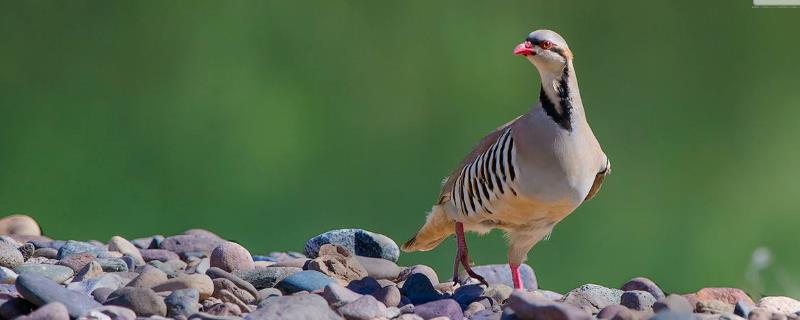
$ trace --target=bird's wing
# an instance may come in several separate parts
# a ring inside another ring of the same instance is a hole
[[[603,170],[597,173],[592,186],[584,201],[592,199],[599,191],[605,178],[611,171],[611,165],[610,160],[606,157],[606,165]]]
[[[465,172],[465,167],[474,163],[488,153],[491,148],[497,144],[499,139],[504,136],[504,133],[508,132],[511,126],[523,116],[520,116],[497,128],[485,136],[461,162],[455,170],[444,180],[440,195],[439,194],[438,204],[443,204],[451,199],[452,192],[457,183]]]

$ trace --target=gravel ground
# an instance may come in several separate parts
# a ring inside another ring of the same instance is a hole
[[[800,301],[787,297],[763,297],[756,303],[742,290],[735,288],[706,288],[688,294],[667,294],[648,278],[634,278],[616,288],[587,283],[563,294],[538,288],[533,268],[522,266],[523,278],[527,291],[512,291],[507,264],[476,266],[475,270],[489,281],[488,288],[468,278],[461,283],[447,282],[449,275],[440,276],[426,265],[397,266],[399,251],[395,242],[383,235],[359,229],[331,230],[307,240],[304,252],[273,252],[266,255],[253,255],[245,248],[205,230],[195,229],[167,237],[158,235],[130,240],[115,235],[106,243],[95,241],[56,240],[42,236],[36,221],[24,214],[0,218],[0,316],[4,319],[384,319],[412,320],[417,319],[724,319],[800,319]]]

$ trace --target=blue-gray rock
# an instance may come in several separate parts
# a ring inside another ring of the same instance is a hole
[[[92,253],[96,256],[100,255],[106,252],[106,250],[92,244],[85,242],[69,240],[61,246],[58,251],[57,258],[59,261],[71,255],[79,253],[88,252]]]
[[[302,271],[302,268],[288,267],[258,267],[251,270],[238,271],[233,274],[252,284],[257,289],[261,289],[274,287],[278,282],[291,275]]]
[[[273,288],[267,288],[259,290],[258,295],[258,299],[259,301],[263,301],[269,298],[282,296],[282,292],[280,290]]]
[[[354,301],[364,296],[355,292],[347,288],[342,286],[338,283],[332,283],[327,285],[326,285],[321,295],[327,302],[331,307],[335,309],[343,305]]]
[[[507,264],[491,264],[491,265],[472,266],[473,271],[482,276],[490,284],[503,284],[513,288],[513,282],[509,265]],[[533,290],[538,289],[538,283],[533,269],[527,264],[522,264],[519,268],[522,280],[523,287],[527,290]],[[462,269],[462,273],[459,279],[469,279]]]
[[[100,266],[104,272],[126,272],[129,270],[128,265],[123,259],[119,258],[99,258],[95,260],[100,264]]]
[[[123,320],[136,319],[136,314],[131,310],[127,308],[116,306],[100,306],[102,307],[95,308],[89,311],[85,316],[86,318],[91,319],[107,319],[106,317],[115,320]],[[84,317],[80,318],[84,320]]]
[[[750,313],[754,307],[754,306],[750,304],[751,303],[744,301],[740,300],[736,302],[734,310],[734,314],[742,317],[746,319],[748,318]]]
[[[23,263],[25,259],[22,254],[17,248],[10,244],[6,242],[0,242],[0,266],[12,269],[18,266]]]
[[[564,296],[561,302],[563,302],[580,308],[591,314],[597,314],[601,309],[613,304],[620,304],[620,302],[623,291],[616,289],[609,288],[594,284],[585,284],[571,291]]]
[[[635,290],[631,291],[625,291],[621,297],[620,304],[632,310],[641,311],[650,310],[656,301],[652,294],[646,291]]]
[[[100,304],[88,296],[65,288],[53,281],[45,277],[35,274],[27,274],[23,273],[18,278],[16,284],[17,289],[22,296],[28,301],[38,306],[42,306],[48,303],[55,302],[59,302],[63,304],[67,307],[70,317],[77,318],[85,312],[93,308],[99,307]]]
[[[317,257],[320,247],[325,244],[337,244],[347,249],[356,255],[366,257],[381,258],[395,262],[399,259],[399,248],[393,240],[384,235],[367,231],[362,229],[338,229],[323,233],[308,240],[305,245],[305,255],[312,259]]]
[[[63,283],[74,275],[74,271],[70,268],[65,266],[45,264],[30,264],[22,264],[13,270],[20,275],[29,274],[34,274],[45,277],[57,283]]]
[[[452,320],[463,320],[463,315],[462,310],[458,302],[452,299],[440,299],[442,300],[431,301],[414,307],[414,313],[424,319],[428,319],[445,316]]]
[[[84,294],[89,295],[97,289],[100,288],[108,288],[112,290],[116,290],[123,286],[123,282],[122,278],[114,274],[104,274],[94,278],[86,279],[82,281],[69,283],[67,287],[68,289],[84,293]]]
[[[534,292],[518,291],[514,292],[508,300],[507,307],[512,310],[515,316],[520,319],[553,319],[576,320],[588,320],[592,319],[592,315],[576,307],[565,303],[553,302],[546,299],[541,295]]]
[[[162,235],[154,235],[154,236],[135,239],[131,240],[130,242],[140,249],[156,249],[160,247],[160,243],[165,239]]]
[[[205,235],[193,235],[178,235],[165,238],[160,244],[160,248],[168,250],[173,252],[184,258],[191,256],[209,256],[214,249],[225,241],[217,237]]]
[[[452,298],[458,302],[464,309],[471,303],[481,299],[484,293],[484,289],[481,285],[474,284],[462,286],[455,290],[452,296]]]
[[[124,287],[112,293],[104,303],[106,305],[112,305],[119,306],[131,309],[139,316],[147,317],[152,316],[166,316],[166,305],[163,298],[151,289],[128,287]]]
[[[479,311],[473,315],[470,319],[471,320],[500,320],[501,318],[502,313],[498,312],[494,312],[491,310],[486,309],[486,310]]]
[[[126,255],[120,258],[126,265],[126,271],[129,270],[134,270],[136,266],[136,262],[134,258]]]
[[[379,282],[375,279],[371,277],[367,277],[358,280],[354,280],[348,283],[347,288],[357,293],[362,294],[371,294],[376,291],[382,287]]]
[[[329,284],[335,282],[335,280],[317,271],[309,270],[305,270],[293,274],[285,278],[276,284],[275,287],[286,293],[293,293],[301,291],[313,291],[322,289]]]
[[[181,317],[179,316],[187,317],[195,313],[199,312],[201,306],[199,303],[199,291],[194,288],[190,288],[186,289],[182,289],[174,291],[164,299],[167,309],[167,317],[176,318]]]
[[[620,289],[624,291],[632,291],[636,290],[641,291],[647,291],[657,300],[665,298],[665,295],[658,285],[657,285],[651,280],[647,278],[641,277],[636,277],[626,282]]]
[[[402,287],[401,292],[415,305],[422,304],[444,298],[433,286],[428,277],[420,273],[416,273],[408,277]]]
[[[312,294],[305,294],[303,295],[274,297],[262,302],[256,310],[247,315],[246,320],[282,319],[291,320],[302,320],[306,319],[323,320],[339,320],[343,319],[331,309],[323,298],[318,295]]]
[[[41,257],[43,257],[49,259],[54,259],[54,261],[57,257],[58,250],[57,249],[49,248],[39,248],[34,251],[32,258]]]

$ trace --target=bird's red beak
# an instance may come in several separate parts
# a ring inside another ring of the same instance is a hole
[[[525,41],[515,47],[513,53],[516,55],[522,55],[526,56],[531,55],[535,55],[535,51],[534,51],[532,43],[529,41]]]

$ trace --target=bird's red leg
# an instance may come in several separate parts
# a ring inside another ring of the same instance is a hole
[[[456,284],[458,281],[458,273],[459,263],[462,265],[469,276],[479,281],[483,284],[488,286],[488,284],[484,278],[476,273],[471,269],[469,256],[468,255],[468,250],[464,234],[464,230],[462,222],[456,222],[455,229],[456,236],[457,242],[457,253],[454,265],[454,273],[453,280]]]
[[[511,271],[512,280],[514,285],[514,289],[524,289],[522,285],[521,275],[519,271],[519,264],[509,264]]]

